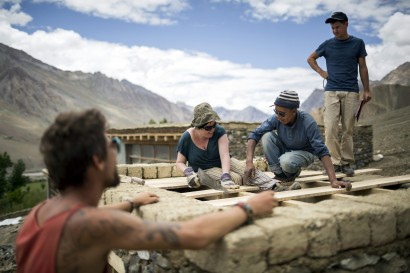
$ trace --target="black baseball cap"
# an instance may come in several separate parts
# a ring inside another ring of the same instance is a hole
[[[336,21],[348,21],[348,18],[346,14],[342,12],[333,12],[331,16],[330,17],[326,19],[325,23],[327,24],[330,23],[334,23]]]

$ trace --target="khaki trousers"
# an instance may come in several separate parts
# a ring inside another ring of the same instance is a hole
[[[344,165],[354,163],[353,140],[353,132],[355,121],[355,115],[359,102],[359,93],[355,92],[339,91],[325,91],[324,94],[325,105],[324,114],[325,138],[325,143],[331,155],[331,160],[334,165]],[[340,122],[342,132],[340,142],[339,139],[339,124]]]

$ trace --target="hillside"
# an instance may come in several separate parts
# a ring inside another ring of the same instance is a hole
[[[360,121],[361,124],[373,125],[373,147],[374,153],[381,153],[384,157],[383,159],[377,162],[373,162],[368,166],[371,168],[379,168],[384,171],[380,175],[387,176],[395,176],[399,175],[410,174],[410,119],[408,118],[410,115],[410,105],[405,107],[382,114],[369,116]]]
[[[42,62],[21,51],[12,48],[0,43],[0,153],[5,151],[11,155],[12,160],[23,159],[28,168],[37,168],[42,165],[38,148],[38,144],[42,133],[59,112],[92,108],[99,108],[107,118],[110,127],[119,129],[124,128],[130,128],[147,124],[152,120],[158,122],[165,119],[169,123],[189,123],[192,119],[193,106],[182,103],[173,103],[141,86],[132,83],[126,80],[117,80],[110,78],[99,72],[90,73],[63,71]],[[263,121],[263,113],[252,106],[240,111],[221,108],[221,119],[226,120],[249,121]]]
[[[371,116],[377,114],[381,114],[404,107],[409,106],[410,104],[410,62],[406,62],[389,73],[379,81],[371,82],[370,87],[372,94],[372,100],[368,103],[364,109],[363,116]],[[322,109],[324,105],[323,93],[323,89],[315,89],[307,99],[302,104],[300,108],[301,110],[309,112],[315,112],[319,109]]]

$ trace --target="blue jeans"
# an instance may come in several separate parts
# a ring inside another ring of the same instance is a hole
[[[301,167],[306,167],[314,162],[314,154],[306,151],[300,150],[291,150],[287,149],[277,136],[276,132],[268,132],[263,135],[262,140],[262,145],[265,156],[268,162],[270,171],[276,174],[284,174],[290,178],[295,178],[299,176],[301,171]]]

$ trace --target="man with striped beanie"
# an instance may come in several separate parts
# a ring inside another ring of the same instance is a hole
[[[275,175],[276,182],[272,189],[276,191],[281,191],[291,189],[301,189],[299,183],[295,185],[295,178],[299,176],[302,168],[308,166],[313,163],[316,155],[320,159],[328,175],[332,187],[337,188],[346,187],[349,191],[351,188],[351,183],[337,180],[328,149],[324,143],[318,125],[310,114],[298,110],[300,103],[297,92],[289,90],[285,90],[280,93],[273,105],[275,114],[270,117],[251,133],[248,138],[247,145],[246,167],[244,177],[245,183],[247,179],[254,177],[255,169],[253,162],[255,148],[257,143],[262,139],[262,147],[270,169]]]

